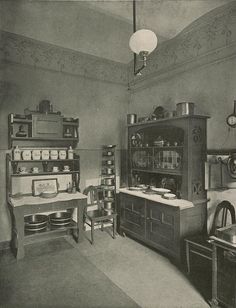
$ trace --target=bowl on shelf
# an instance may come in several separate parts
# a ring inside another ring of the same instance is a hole
[[[49,215],[49,221],[52,226],[65,226],[71,223],[71,219],[72,217],[71,213],[67,212],[56,212]]]
[[[25,226],[25,230],[33,232],[35,232],[43,230],[47,228],[48,216],[46,215],[39,214],[35,214],[33,215],[25,216],[24,219]]]

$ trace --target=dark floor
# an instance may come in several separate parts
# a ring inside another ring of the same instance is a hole
[[[114,241],[108,231],[95,230],[95,244],[91,245],[87,238],[80,244],[75,243],[72,238],[68,237],[32,245],[26,246],[26,255],[24,259],[18,262],[7,252],[0,257],[0,307],[112,307],[117,308],[121,307],[174,308],[199,308],[209,307],[199,290],[201,289],[201,282],[198,290],[192,285],[187,277],[173,264],[165,257],[129,238],[117,237]],[[85,235],[89,237],[89,231]]]

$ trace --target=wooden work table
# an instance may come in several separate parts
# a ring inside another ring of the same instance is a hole
[[[24,245],[33,241],[33,242],[38,238],[47,236],[49,238],[58,237],[59,234],[68,230],[68,229],[72,229],[77,234],[74,234],[77,242],[81,242],[83,239],[83,218],[84,208],[86,204],[87,200],[87,196],[81,193],[77,192],[74,194],[70,194],[63,192],[52,198],[45,198],[30,196],[24,196],[20,198],[14,198],[10,197],[8,200],[10,210],[12,215],[13,220],[12,228],[13,234],[12,245],[16,250],[16,256],[18,260],[24,257]],[[59,228],[52,230],[47,230],[41,233],[26,235],[24,229],[24,216],[45,212],[69,210],[73,211],[76,207],[77,211],[77,222],[73,222],[69,227]]]

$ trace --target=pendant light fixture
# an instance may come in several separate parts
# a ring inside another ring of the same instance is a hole
[[[134,75],[141,75],[141,71],[146,67],[147,63],[147,56],[156,48],[158,40],[156,35],[153,31],[145,29],[143,29],[136,31],[136,2],[137,1],[133,0],[133,33],[129,41],[129,45],[134,54]],[[141,67],[137,69],[136,67],[137,63],[137,55],[141,58],[143,63]]]

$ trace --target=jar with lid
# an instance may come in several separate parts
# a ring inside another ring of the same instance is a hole
[[[31,150],[23,150],[22,152],[22,156],[23,160],[31,160]]]
[[[49,150],[43,149],[45,150],[42,150],[41,154],[42,160],[49,160]]]
[[[74,157],[74,152],[71,146],[69,146],[68,153],[68,159],[73,159]]]
[[[60,150],[59,153],[59,159],[64,160],[62,159],[66,159],[66,150]]]
[[[14,148],[13,153],[13,159],[16,160],[21,160],[21,151],[18,146],[18,145]]]
[[[50,153],[50,159],[55,160],[59,159],[58,158],[58,151],[54,149],[55,150],[51,150]]]
[[[38,149],[36,149],[32,151],[32,159],[35,160],[40,160],[41,158],[41,151]]]

